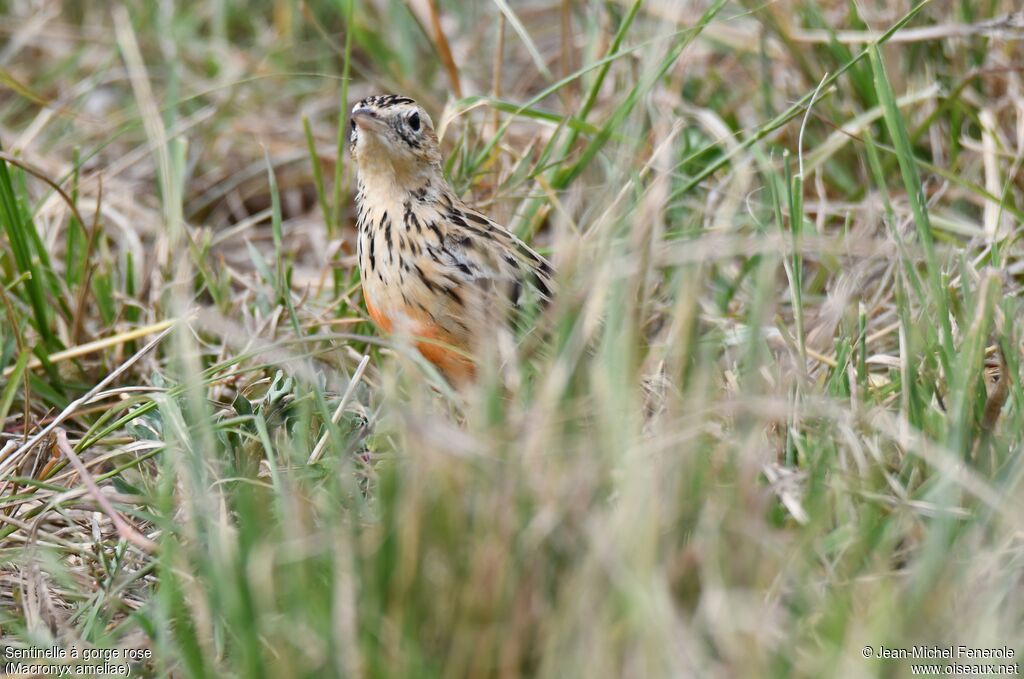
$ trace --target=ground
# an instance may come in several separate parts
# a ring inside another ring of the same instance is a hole
[[[946,673],[1015,668],[1023,649],[1024,249],[1024,16],[1015,0],[897,2],[668,0],[636,1],[275,0],[123,3],[26,0],[0,3],[0,657],[5,673],[31,677],[30,663],[81,664],[72,652],[140,676],[207,677],[455,676],[730,677],[911,676],[918,662],[956,665]],[[354,254],[352,165],[344,145],[351,102],[384,91],[415,97],[433,116],[455,190],[553,260],[558,295],[519,330],[517,348],[481,370],[476,384],[454,390],[408,344],[379,335],[365,312]]]

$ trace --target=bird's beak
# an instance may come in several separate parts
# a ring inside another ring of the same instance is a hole
[[[372,109],[363,107],[353,110],[352,115],[352,119],[360,129],[368,131],[374,131],[382,129],[385,124]]]

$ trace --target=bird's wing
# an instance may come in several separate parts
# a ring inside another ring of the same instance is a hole
[[[510,283],[508,298],[514,305],[520,306],[524,300],[524,287],[534,290],[541,303],[548,303],[553,297],[553,270],[549,262],[512,233],[486,216],[456,200],[446,216],[448,231],[446,235],[449,250],[458,254],[466,263],[475,262],[483,268],[497,274],[494,279]]]
[[[421,283],[407,290],[419,290],[421,294],[411,294],[413,304],[418,303],[431,318],[455,338],[475,337],[488,326],[504,325],[502,318],[517,327],[528,327],[523,313],[531,309],[530,299],[543,304],[553,297],[552,268],[545,259],[504,228],[480,213],[466,206],[450,194],[443,194],[438,202],[406,201],[402,220],[411,243],[399,243],[402,249],[413,247],[410,276]]]

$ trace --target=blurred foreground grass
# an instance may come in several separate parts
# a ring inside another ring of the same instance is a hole
[[[221,677],[437,676],[654,677],[910,676],[910,661],[863,659],[863,647],[959,644],[1024,650],[1024,391],[1022,385],[1024,254],[1024,16],[1013,0],[894,2],[698,0],[469,2],[414,0],[113,3],[29,0],[0,3],[0,627],[3,646],[149,648],[153,654],[132,676]],[[378,339],[362,308],[352,248],[351,168],[343,151],[348,103],[374,92],[401,92],[422,102],[441,128],[453,185],[555,260],[561,294],[512,363],[489,370],[472,393],[453,394],[409,348]]]

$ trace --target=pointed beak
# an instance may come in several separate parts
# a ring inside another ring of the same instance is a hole
[[[361,130],[374,131],[382,129],[385,125],[384,121],[370,108],[363,107],[353,110],[352,119]]]

